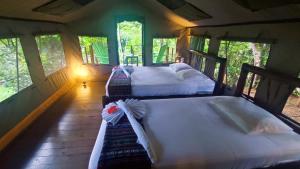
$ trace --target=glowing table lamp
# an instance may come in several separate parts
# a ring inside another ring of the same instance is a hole
[[[88,75],[88,72],[86,68],[81,66],[80,67],[78,70],[78,75],[80,79],[81,81],[82,79],[82,84],[85,89],[87,87],[86,82],[87,84],[86,79]]]

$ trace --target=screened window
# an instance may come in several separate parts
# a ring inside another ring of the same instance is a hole
[[[108,51],[107,38],[105,37],[97,37],[83,36],[79,36],[80,43],[82,55],[83,63],[86,64],[109,64],[109,56]]]
[[[0,102],[17,93],[23,89],[31,85],[32,83],[31,79],[25,59],[21,44],[19,38],[9,38],[7,39],[0,39]]]
[[[174,63],[175,61],[176,54],[176,50],[177,38],[154,38],[153,41],[153,50],[152,48],[153,54],[153,63],[157,64],[164,63]]]
[[[270,44],[262,43],[242,42],[236,41],[221,41],[220,47],[219,50],[219,56],[227,58],[227,66],[225,80],[226,80],[226,84],[231,87],[235,87],[239,77],[241,69],[243,63],[247,63],[256,66],[260,67],[264,67],[266,64],[269,54],[271,45]],[[258,83],[258,79],[254,79],[254,88],[257,81]]]
[[[190,43],[190,49],[198,51],[202,51],[203,52],[208,53],[209,44],[210,42],[210,38],[203,37],[197,36],[191,36]]]
[[[40,56],[45,74],[47,76],[65,67],[66,65],[64,52],[62,43],[60,35],[56,34],[54,35],[46,35],[36,36],[36,40],[38,47]]]
[[[205,38],[204,49],[203,47],[203,52],[208,53],[209,46],[210,40],[209,38]]]

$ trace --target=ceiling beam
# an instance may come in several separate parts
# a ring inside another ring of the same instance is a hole
[[[53,21],[42,20],[34,19],[19,18],[14,17],[0,16],[0,19],[9,20],[19,21],[32,22],[41,22],[45,23],[60,24],[64,24],[63,22]]]
[[[187,28],[198,28],[215,27],[221,27],[238,26],[250,25],[263,24],[271,24],[288,23],[295,23],[300,22],[300,18],[292,18],[288,19],[273,20],[261,21],[251,21],[245,22],[231,23],[223,24],[207,25],[202,25],[201,27],[201,25],[189,27]]]

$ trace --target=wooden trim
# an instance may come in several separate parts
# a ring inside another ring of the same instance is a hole
[[[55,102],[69,90],[74,84],[73,82],[68,82],[59,89],[52,95],[48,98],[41,104],[30,113],[13,128],[6,133],[5,135],[0,138],[0,152],[20,134],[32,123],[44,112]]]
[[[193,32],[188,36],[194,36],[206,39],[211,39],[212,37],[212,36],[206,33],[202,34],[193,33]]]
[[[36,36],[40,36],[53,35],[57,35],[57,34],[61,36],[62,36],[62,31],[54,30],[52,31],[37,31],[32,33],[32,35],[36,37]]]
[[[178,35],[174,33],[175,34],[165,35],[156,34],[152,36],[152,40],[155,39],[171,39],[175,38],[178,39],[179,37],[179,35]]]
[[[223,58],[209,54],[208,54],[204,52],[193,50],[189,50],[190,53],[193,53],[197,55],[203,55],[201,56],[209,59],[214,60],[221,63],[226,63],[226,58]]]
[[[135,96],[129,95],[131,96],[120,96],[122,95],[116,96],[118,95],[112,96],[102,96],[102,104],[103,108],[108,104],[112,102],[115,102],[119,100],[133,99],[144,100],[162,99],[184,98],[197,97],[205,97],[212,96],[212,94],[196,94],[192,95],[177,95],[159,96]]]
[[[221,27],[238,26],[250,25],[265,24],[272,24],[289,23],[296,23],[300,22],[300,18],[293,18],[289,19],[274,20],[260,21],[251,21],[245,22],[231,23],[223,24],[209,25],[197,26],[187,27],[190,28],[204,28],[217,27]]]
[[[79,37],[79,36],[84,37],[94,37],[107,38],[108,40],[108,35],[106,35],[102,33],[76,33],[75,35]]]
[[[242,68],[235,93],[235,96],[241,96],[243,93],[248,74],[248,73],[252,72],[251,73],[266,77],[267,77],[274,80],[279,81],[282,83],[285,83],[296,87],[300,87],[300,79],[296,78],[297,77],[292,77],[282,73],[269,71],[259,67],[254,66],[244,63],[242,66]]]
[[[0,34],[0,39],[6,39],[17,38],[21,38],[19,37],[23,36],[23,34],[13,33],[9,33],[11,34]]]
[[[22,18],[10,17],[4,16],[0,16],[0,19],[9,20],[19,21],[32,22],[40,22],[45,23],[58,24],[62,25],[64,24],[63,22],[53,21],[46,20],[32,19]]]
[[[226,36],[222,36],[217,38],[219,40],[232,41],[247,42],[261,43],[274,44],[275,44],[277,40],[276,39],[272,39],[256,38],[252,38],[240,37]]]

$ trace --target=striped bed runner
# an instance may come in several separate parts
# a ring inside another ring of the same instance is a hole
[[[141,145],[137,143],[137,137],[131,125],[126,116],[123,116],[121,120],[114,127],[110,124],[107,126],[102,150],[100,158],[98,162],[98,169],[151,169],[151,162],[145,150]]]
[[[127,96],[131,95],[131,79],[127,77],[125,73],[121,70],[116,70],[113,74],[109,82],[108,88],[108,92],[110,96]]]

